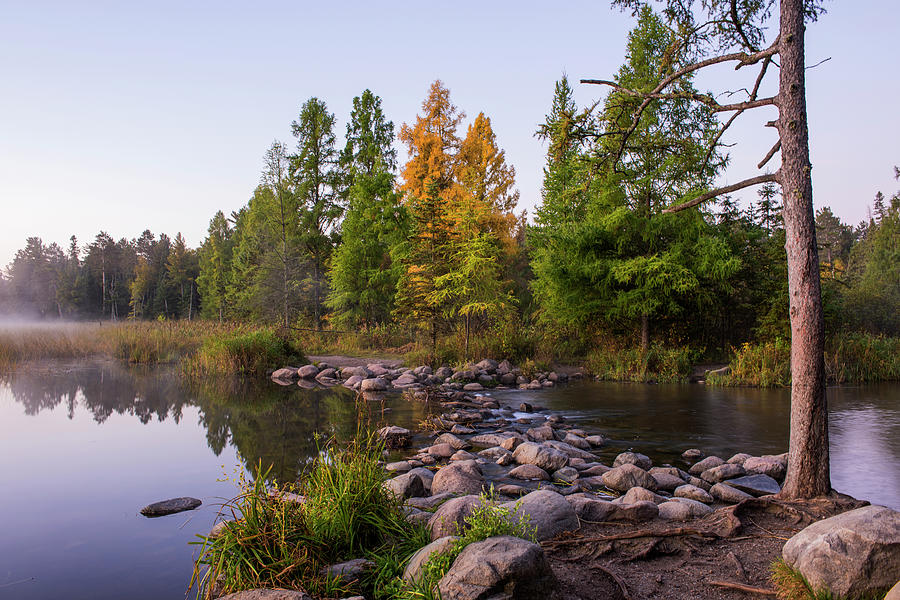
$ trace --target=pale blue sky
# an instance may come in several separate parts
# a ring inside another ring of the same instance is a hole
[[[533,133],[549,107],[554,82],[565,71],[571,78],[611,76],[623,60],[625,38],[633,20],[601,0],[590,2],[346,2],[52,2],[3,0],[0,16],[0,264],[5,266],[30,234],[65,245],[72,232],[85,244],[101,229],[117,237],[136,237],[146,227],[158,234],[183,232],[191,246],[199,245],[215,210],[233,211],[244,204],[257,183],[264,151],[276,137],[293,145],[289,127],[303,102],[313,95],[325,100],[344,130],[352,98],[368,87],[383,98],[384,109],[396,126],[414,119],[431,81],[440,77],[450,89],[452,100],[472,118],[483,110],[491,119],[500,143],[517,171],[523,209],[539,203],[544,149]],[[810,71],[808,87],[815,204],[831,206],[846,222],[858,223],[877,190],[890,194],[900,187],[892,178],[893,164],[900,164],[896,44],[900,29],[891,0],[826,3],[829,13],[809,28],[806,44],[809,65],[831,55],[832,60]],[[735,181],[751,174],[774,139],[774,132],[760,125],[774,116],[774,109],[762,109],[731,130],[733,163],[722,182]],[[756,73],[735,73],[726,67],[701,78],[701,88],[749,87]],[[582,106],[601,96],[600,88],[576,85],[576,98]]]

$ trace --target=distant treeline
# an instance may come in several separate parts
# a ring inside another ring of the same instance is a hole
[[[711,351],[758,339],[789,339],[787,279],[779,190],[768,183],[744,211],[733,198],[671,214],[664,210],[709,188],[728,163],[716,134],[718,122],[709,108],[689,102],[696,91],[688,77],[672,95],[643,111],[632,128],[639,99],[616,90],[587,110],[576,107],[566,78],[557,82],[550,112],[536,133],[548,146],[541,202],[530,226],[516,206],[515,173],[498,144],[489,118],[481,112],[462,130],[464,115],[451,103],[448,89],[436,80],[415,120],[398,131],[410,157],[404,165],[397,165],[394,124],[383,115],[380,98],[367,90],[354,99],[342,149],[337,146],[335,117],[317,97],[306,101],[292,125],[295,144],[272,143],[261,178],[247,205],[229,215],[217,212],[200,249],[187,248],[180,234],[172,238],[145,231],[138,239],[117,241],[104,231],[84,247],[73,237],[67,249],[30,237],[0,280],[1,310],[60,318],[211,319],[261,322],[293,327],[367,330],[398,325],[434,343],[446,332],[468,341],[471,331],[510,351],[538,338],[572,355],[611,340],[645,348],[654,342]],[[868,219],[850,227],[824,206],[815,213],[827,329],[900,335],[900,193],[888,199],[878,193]],[[628,62],[619,69],[615,82],[628,89],[652,89],[665,72],[690,58],[671,54],[673,34],[646,10],[628,40]]]

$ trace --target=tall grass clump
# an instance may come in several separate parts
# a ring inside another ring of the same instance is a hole
[[[132,321],[103,326],[96,329],[104,352],[109,356],[132,363],[151,364],[175,362],[193,354],[207,338],[239,330],[240,326],[209,321]]]
[[[664,383],[683,382],[690,376],[692,366],[698,354],[695,350],[685,347],[666,347],[655,343],[645,352],[635,347],[622,348],[607,343],[590,352],[586,358],[585,365],[588,371],[602,380],[643,382],[652,381]]]
[[[399,501],[382,486],[387,475],[378,462],[384,447],[370,436],[365,436],[341,449],[331,445],[322,450],[293,490],[302,496],[303,502],[296,502],[296,497],[268,490],[265,482],[269,472],[260,470],[252,483],[241,479],[241,494],[224,506],[223,513],[230,516],[216,536],[201,537],[201,548],[193,576],[200,596],[221,595],[247,589],[277,587],[303,590],[316,595],[335,597],[362,593],[369,596],[395,577],[407,556],[430,540],[425,526],[407,523]],[[360,582],[349,582],[328,576],[324,570],[328,565],[356,558],[371,558],[378,567]]]
[[[738,349],[734,351],[730,364],[730,372],[725,375],[711,375],[707,380],[707,385],[740,385],[764,387],[774,387],[790,385],[790,343],[778,337],[774,342],[768,342],[756,344],[745,343]]]
[[[49,359],[67,359],[89,357],[102,353],[102,348],[97,334],[98,326],[94,324],[53,323],[0,326],[0,368],[11,368],[22,362]]]
[[[827,346],[825,354],[826,370],[829,381],[836,383],[865,383],[900,380],[900,338],[879,336],[868,334],[844,334],[835,337]]]
[[[431,555],[423,566],[419,581],[407,582],[397,577],[384,591],[384,598],[395,598],[399,600],[442,600],[435,592],[437,584],[449,570],[460,553],[470,544],[498,536],[512,536],[535,542],[536,527],[532,526],[527,515],[517,515],[515,509],[509,509],[498,505],[496,499],[488,495],[482,494],[480,501],[470,515],[464,518],[463,523],[457,525],[457,540],[444,552]]]
[[[306,362],[298,346],[269,327],[245,331],[240,330],[211,336],[204,339],[198,350],[183,362],[183,369],[186,374],[197,376],[215,374],[231,374],[254,375],[265,374],[268,370],[294,363]]]

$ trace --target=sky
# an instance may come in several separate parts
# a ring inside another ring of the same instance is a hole
[[[490,118],[499,143],[516,171],[521,207],[531,212],[539,200],[546,147],[532,135],[550,107],[554,83],[564,72],[572,80],[580,106],[592,104],[606,92],[599,87],[574,84],[580,78],[610,78],[624,60],[626,35],[635,21],[603,0],[546,2],[514,1],[252,2],[55,2],[4,0],[0,22],[0,267],[8,264],[29,235],[66,246],[73,233],[85,245],[102,229],[117,238],[134,238],[147,228],[157,234],[182,232],[190,246],[200,245],[214,212],[237,210],[246,203],[259,179],[264,151],[276,139],[295,145],[289,128],[306,99],[318,96],[337,115],[339,135],[345,130],[353,97],[368,88],[383,98],[383,109],[396,126],[414,121],[431,82],[439,77],[450,90],[452,101],[472,119],[482,111]],[[808,99],[815,206],[829,206],[848,224],[863,220],[877,190],[889,195],[899,189],[892,167],[900,164],[900,119],[896,51],[900,28],[892,0],[826,1],[827,14],[807,29],[807,64],[832,59],[808,71]],[[774,107],[748,112],[726,135],[732,162],[719,183],[728,184],[758,173],[756,165],[775,140],[775,132],[762,125],[776,116]],[[722,65],[698,78],[697,87],[717,91],[751,86],[756,73]],[[747,189],[736,196],[745,202],[756,195]]]

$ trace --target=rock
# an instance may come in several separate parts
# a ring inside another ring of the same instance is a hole
[[[577,480],[579,476],[579,472],[574,468],[569,466],[559,469],[553,473],[553,480],[556,481],[571,484]],[[576,458],[571,460],[577,460]]]
[[[482,374],[477,377],[479,383],[486,385],[492,384],[496,382],[493,376],[486,374]]]
[[[455,451],[454,447],[447,443],[439,443],[427,448],[425,451],[432,456],[439,459],[444,459],[449,458],[453,455]]]
[[[501,373],[510,373],[513,369],[513,365],[507,360],[505,359],[499,363],[496,370]]]
[[[691,475],[700,476],[705,470],[717,467],[725,463],[720,457],[714,456],[710,456],[696,463],[688,470]]]
[[[360,385],[360,390],[370,392],[386,391],[388,388],[388,382],[380,377],[361,380]]]
[[[418,379],[415,375],[407,373],[400,376],[393,380],[392,384],[396,387],[404,387],[412,385],[418,383]]]
[[[656,480],[647,472],[632,464],[628,463],[614,468],[602,475],[602,480],[605,486],[613,490],[621,492],[626,492],[633,487],[642,487],[654,492],[657,488]]]
[[[689,476],[686,480],[688,484],[698,487],[708,492],[712,486],[708,483],[698,477]]]
[[[498,536],[471,544],[462,551],[446,574],[437,585],[441,597],[456,600],[482,600],[486,599],[525,600],[548,597],[555,587],[555,578],[540,546],[522,539],[509,536]]]
[[[427,525],[431,533],[432,540],[451,535],[455,535],[464,524],[464,519],[470,515],[481,502],[480,495],[467,495],[448,500],[439,507],[430,518]]]
[[[659,505],[667,500],[667,499],[649,490],[642,487],[631,487],[621,499],[622,504],[632,504],[641,501],[649,501]]]
[[[376,377],[381,377],[389,375],[390,371],[391,370],[380,364],[373,364],[366,365],[368,366],[366,367],[371,374]]]
[[[760,496],[779,493],[782,487],[772,478],[766,475],[756,474],[736,478],[725,481],[724,483],[739,490],[755,496]]]
[[[685,450],[682,454],[682,458],[688,461],[693,461],[698,460],[703,457],[703,453],[698,449],[693,448]]]
[[[614,461],[613,467],[617,467],[626,464],[632,464],[646,471],[651,468],[652,464],[651,460],[645,455],[639,453],[629,452],[623,452],[618,455]]]
[[[458,536],[446,536],[437,539],[425,546],[412,555],[402,575],[403,580],[412,583],[416,583],[420,581],[422,577],[422,568],[426,564],[433,554],[440,554],[448,551],[451,547],[459,538]]]
[[[351,583],[359,581],[367,572],[372,570],[376,567],[375,563],[370,560],[359,558],[328,566],[322,569],[321,574],[330,576],[332,578],[340,578],[346,582]]]
[[[542,442],[554,439],[554,431],[549,425],[543,425],[539,427],[528,429],[526,432],[526,436],[536,442]]]
[[[454,424],[450,432],[456,435],[466,435],[475,433],[476,430],[472,428],[457,424]]]
[[[597,460],[597,457],[591,453],[564,442],[552,440],[548,440],[541,445],[560,451],[573,458],[580,458],[589,461],[593,461]]]
[[[792,537],[783,547],[782,555],[786,563],[800,572],[816,590],[824,589],[839,597],[852,597],[875,594],[887,590],[900,580],[900,512],[885,507],[872,505],[846,512],[810,525]]]
[[[254,589],[237,592],[219,597],[218,600],[314,600],[307,593],[301,590]]]
[[[495,372],[498,367],[498,362],[491,359],[484,359],[475,365],[475,367],[483,371],[490,372]]]
[[[527,488],[519,485],[511,484],[502,484],[496,488],[497,492],[503,496],[512,497],[519,497],[531,491]]]
[[[445,443],[450,445],[457,450],[465,450],[472,447],[471,443],[456,436],[451,433],[444,433],[436,438],[435,442],[436,444]]]
[[[431,495],[431,489],[434,476],[434,472],[423,467],[417,467],[408,472],[409,475],[418,477],[422,480],[423,486],[427,493]]]
[[[745,472],[743,467],[737,464],[730,464],[726,463],[716,467],[710,468],[704,471],[701,475],[702,479],[710,483],[717,483],[743,475]]]
[[[637,522],[643,522],[655,519],[659,512],[658,506],[654,502],[646,501],[641,501],[631,504],[621,504],[609,503],[617,508],[606,520]]]
[[[457,450],[450,458],[450,462],[455,462],[467,460],[476,460],[477,458],[476,456],[464,450]]]
[[[745,471],[749,474],[758,474],[767,475],[777,480],[783,480],[786,469],[784,464],[774,458],[762,457],[749,457],[743,464]]]
[[[300,378],[305,379],[314,379],[319,372],[319,368],[312,364],[308,364],[303,366],[298,369],[297,373]]]
[[[728,504],[735,504],[752,497],[751,495],[736,489],[723,483],[717,483],[712,486],[709,492],[712,497]]]
[[[404,473],[408,472],[412,468],[408,461],[399,461],[395,462],[389,463],[385,466],[385,470],[390,471],[388,472]]]
[[[671,492],[679,487],[684,485],[685,481],[680,477],[665,473],[651,473],[651,476],[656,480],[659,491],[660,490]]]
[[[512,458],[512,453],[508,450],[498,446],[479,451],[478,455],[490,460],[496,461],[502,457],[507,457]]]
[[[297,373],[297,369],[289,367],[285,367],[274,371],[271,376],[272,379],[289,381],[292,380],[297,379],[298,375]]]
[[[471,381],[476,379],[476,373],[472,370],[461,370],[455,372],[452,377],[455,381]]]
[[[179,497],[149,504],[140,510],[141,514],[147,517],[158,517],[195,509],[201,505],[202,501],[198,499],[190,497]]]
[[[501,384],[506,385],[512,385],[516,383],[516,376],[511,373],[504,373],[499,375],[499,380]]]
[[[577,448],[584,450],[589,450],[592,446],[583,438],[578,436],[571,433],[567,433],[562,441]]]
[[[892,587],[884,598],[884,600],[900,600],[900,579],[897,583]]]
[[[715,511],[705,503],[687,498],[681,497],[677,497],[670,500],[685,504],[691,508],[691,516],[695,518],[701,518]]]
[[[411,473],[406,473],[383,482],[384,488],[398,498],[403,499],[420,496],[424,496],[426,492],[422,479],[415,474]]]
[[[475,382],[471,382],[473,383],[468,383],[463,386],[463,391],[482,391],[484,388],[482,384]]]
[[[516,436],[518,434],[508,433],[490,433],[475,435],[469,441],[474,445],[484,447],[502,446],[503,442],[506,440]]]
[[[611,502],[607,501],[580,493],[576,493],[566,497],[566,499],[572,506],[580,520],[591,522],[602,522],[608,520],[609,517],[615,513],[618,507]]]
[[[611,470],[611,468],[605,465],[597,463],[593,465],[586,469],[579,474],[584,477],[601,476],[607,472]]]
[[[530,525],[536,528],[535,536],[538,541],[542,541],[553,538],[563,532],[577,530],[580,525],[576,514],[573,508],[562,495],[555,491],[544,489],[529,493],[516,502],[507,503],[500,505],[514,512],[520,518],[528,514],[528,521]]]
[[[604,437],[600,435],[592,435],[586,437],[585,440],[589,444],[594,447],[600,447],[604,445],[606,441]]]
[[[507,450],[512,451],[519,445],[524,441],[517,435],[516,436],[507,438],[501,442],[500,447]]]
[[[364,367],[360,366],[354,367],[346,367],[341,370],[341,374],[342,378],[347,379],[355,376],[363,379],[371,377],[372,373]]]
[[[316,377],[317,380],[328,379],[336,379],[337,375],[336,369],[332,368],[328,368],[320,370]]]
[[[549,480],[550,478],[549,474],[543,469],[531,464],[523,464],[512,469],[508,474],[509,476],[517,479],[530,480]]]
[[[384,441],[386,448],[391,449],[396,449],[403,448],[409,445],[410,441],[410,430],[396,426],[389,426],[380,429],[377,433],[378,437]]]
[[[432,493],[436,494],[446,492],[453,492],[461,494],[481,494],[484,484],[484,479],[480,468],[474,460],[454,462],[437,471],[432,482]]]
[[[751,455],[744,453],[738,453],[729,458],[726,462],[729,464],[738,464],[742,466],[747,459],[752,457]]]
[[[547,471],[555,471],[567,465],[568,461],[568,456],[560,451],[541,445],[531,442],[526,442],[519,445],[513,453],[513,457],[516,462],[520,464],[533,464]]]
[[[693,485],[685,484],[675,489],[674,494],[676,498],[684,498],[705,503],[711,503],[715,500],[708,492],[703,489]]]
[[[446,366],[442,366],[435,371],[436,376],[442,379],[447,379],[453,375],[453,370]]]
[[[438,506],[449,499],[457,497],[450,493],[446,493],[445,493],[424,497],[416,497],[410,498],[404,503],[408,506],[422,510],[429,510]]]
[[[676,521],[686,521],[692,519],[691,507],[687,504],[672,500],[664,502],[658,505],[658,516],[662,519]]]

